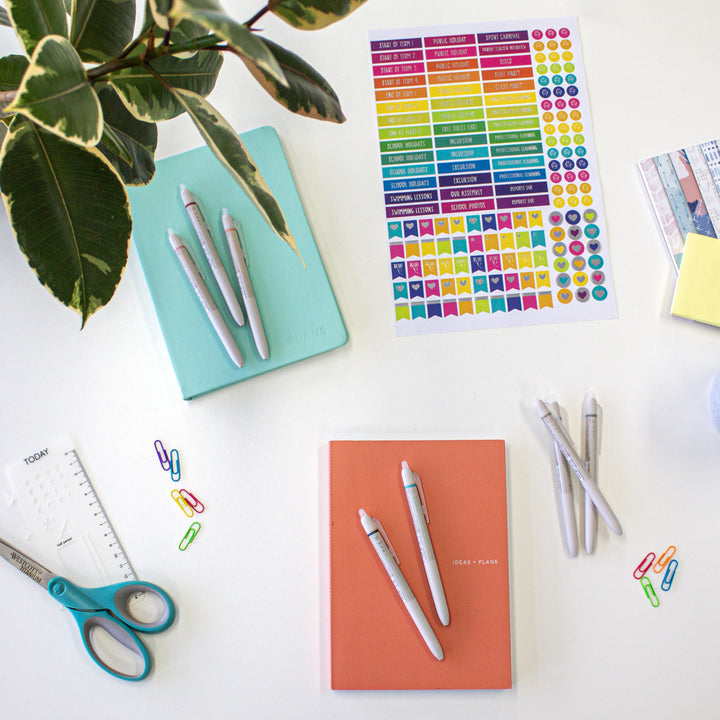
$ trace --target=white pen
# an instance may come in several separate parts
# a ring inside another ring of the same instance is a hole
[[[536,406],[541,418],[564,455],[570,468],[578,478],[586,493],[591,499],[613,532],[618,535],[622,535],[622,527],[607,501],[588,473],[570,437],[554,416],[551,411],[542,400],[536,399]]]
[[[401,476],[426,574],[438,617],[443,625],[447,626],[450,621],[449,610],[434,550],[428,528],[429,517],[419,475],[413,472],[406,461],[402,461]]]
[[[223,318],[203,280],[188,250],[176,234],[172,230],[168,230],[169,241],[194,290],[214,328],[232,361],[239,367],[243,367],[243,358]]]
[[[200,206],[193,194],[189,191],[185,185],[180,185],[181,198],[185,206],[210,267],[232,316],[236,323],[240,326],[244,325],[245,319],[241,308],[230,281],[213,242],[212,237],[203,217]]]
[[[584,441],[583,445],[585,465],[588,472],[596,485],[598,484],[597,468],[598,450],[598,418],[596,397],[591,393],[587,393],[584,400]],[[597,535],[597,511],[591,499],[585,493],[584,507],[585,545],[588,555],[595,550]]]
[[[570,557],[576,557],[578,550],[578,539],[573,491],[567,463],[557,442],[553,441],[555,470],[556,476],[555,489],[556,499],[559,507],[563,545],[566,553]],[[555,401],[552,405],[555,413],[561,423],[560,410],[558,405]]]
[[[263,359],[267,359],[269,355],[267,341],[254,291],[250,279],[240,232],[228,210],[223,210],[222,221],[236,274],[253,336],[258,352]]]
[[[391,550],[377,525],[377,521],[369,516],[364,510],[360,508],[359,515],[364,529],[380,560],[412,619],[426,644],[434,656],[439,660],[444,660],[444,653],[437,637],[405,578],[400,570]]]

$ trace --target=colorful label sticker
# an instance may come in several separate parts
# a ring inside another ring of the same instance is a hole
[[[371,32],[370,42],[384,198],[397,333],[402,334],[617,317],[607,256],[607,241],[577,23],[574,17]]]

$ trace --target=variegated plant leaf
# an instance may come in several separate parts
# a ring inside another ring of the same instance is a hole
[[[127,109],[111,86],[107,85],[99,89],[98,93],[104,116],[104,133],[98,148],[117,170],[126,185],[146,185],[152,178],[155,171],[154,157],[157,144],[158,131],[156,124],[139,121]]]
[[[273,5],[272,12],[292,26],[302,30],[316,30],[321,29],[342,19],[360,7],[367,0],[282,0],[278,3]]]
[[[286,49],[267,39],[258,37],[276,59],[288,81],[288,86],[279,85],[274,78],[266,73],[259,67],[246,58],[242,58],[251,73],[272,97],[292,112],[316,119],[340,123],[346,121],[338,97],[325,79],[301,58]]]
[[[63,37],[51,35],[41,40],[36,47],[15,98],[5,111],[20,113],[49,131],[77,145],[87,146],[96,145],[102,134],[102,114],[98,98],[87,78],[81,59],[69,41]]]
[[[126,264],[132,223],[126,190],[119,177],[96,148],[81,148],[45,131],[24,117],[16,116],[5,139],[0,156],[0,184],[9,217],[20,247],[41,283],[63,303],[80,314],[83,326],[88,318],[112,298]]]
[[[22,55],[11,54],[0,58],[0,91],[9,91],[17,89],[28,66],[28,61],[26,57]]]
[[[203,98],[191,92],[176,88],[173,92],[195,124],[211,150],[247,195],[279,237],[285,241],[299,255],[294,238],[290,232],[281,209],[241,140],[226,120]]]
[[[168,16],[173,4],[173,0],[148,0],[147,6],[155,23],[164,30],[168,30],[170,26],[170,22]]]
[[[157,75],[161,75],[163,79],[169,86],[190,91],[202,96],[209,94],[214,87],[222,61],[221,52],[201,51],[191,58],[179,59],[173,56],[158,57],[150,62],[153,72],[141,66],[122,69],[111,74],[106,78],[117,91],[129,111],[137,118],[146,122],[155,122],[170,119],[184,112],[184,108],[170,88],[157,79]]]
[[[68,33],[66,11],[63,0],[6,0],[5,4],[13,26],[18,37],[28,57],[32,55],[37,44],[47,35],[59,35],[67,38]]]
[[[83,61],[100,63],[105,62],[120,54],[132,39],[134,31],[136,0],[73,0],[71,18],[70,39]]]
[[[260,68],[263,73],[270,76],[276,82],[286,86],[287,82],[282,71],[275,58],[258,36],[245,26],[228,17],[213,0],[175,0],[170,14],[171,18],[178,20],[189,20],[202,26],[211,34],[215,35],[221,40],[225,40],[237,55]]]

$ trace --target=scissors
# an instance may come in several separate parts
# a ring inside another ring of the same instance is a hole
[[[150,671],[152,662],[146,648],[134,631],[145,633],[158,633],[167,629],[175,620],[175,607],[169,596],[158,586],[145,582],[130,581],[91,589],[77,586],[66,579],[47,569],[0,538],[0,556],[44,588],[72,613],[79,627],[84,645],[92,659],[105,671],[123,680],[137,681],[146,677]],[[146,618],[152,608],[152,618]],[[143,610],[141,618],[138,611]]]

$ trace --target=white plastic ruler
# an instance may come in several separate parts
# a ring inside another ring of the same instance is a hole
[[[136,579],[136,575],[124,550],[96,493],[89,476],[72,442],[68,441],[61,444],[36,448],[9,464],[6,469],[6,481],[0,492],[0,536],[48,568],[81,585],[94,586]]]

